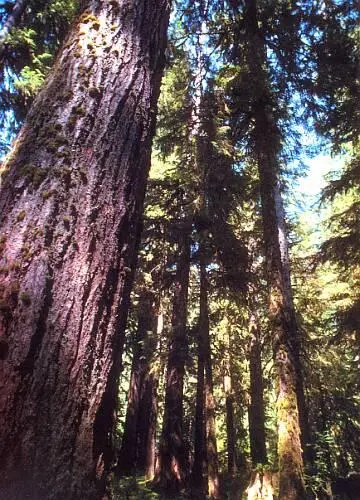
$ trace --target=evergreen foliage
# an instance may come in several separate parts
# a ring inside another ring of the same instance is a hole
[[[55,59],[58,48],[66,36],[68,28],[77,11],[77,0],[29,0],[24,3],[24,7],[14,26],[3,37],[0,29],[0,127],[7,130],[0,143],[0,152],[6,151],[13,136],[17,132],[25,117],[35,96],[41,87]],[[0,16],[0,22],[3,26],[16,5],[17,1],[7,1],[1,7]]]

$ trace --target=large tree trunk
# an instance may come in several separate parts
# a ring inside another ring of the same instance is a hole
[[[159,453],[160,469],[160,484],[166,490],[175,492],[180,490],[184,485],[188,474],[188,467],[183,432],[183,386],[185,370],[185,364],[187,353],[187,303],[190,267],[190,248],[189,225],[186,221],[183,227],[178,229],[179,233],[179,253],[176,276],[174,287],[172,326],[165,380],[165,400],[164,419]]]
[[[280,150],[280,133],[272,115],[272,98],[269,94],[266,69],[266,56],[263,38],[258,25],[256,0],[248,0],[245,18],[248,37],[248,60],[250,69],[257,82],[257,98],[253,105],[254,129],[253,136],[255,153],[259,171],[265,250],[270,301],[269,312],[273,334],[273,347],[278,376],[278,396],[277,400],[278,422],[278,446],[280,481],[280,498],[289,500],[304,498],[303,463],[300,436],[299,416],[297,396],[299,380],[297,367],[298,359],[298,336],[292,302],[290,276],[286,269],[286,235],[282,210],[278,176],[279,172],[278,154]]]
[[[149,163],[156,105],[162,72],[169,8],[166,0],[139,1],[135,4],[124,1],[103,2],[87,1],[58,58],[45,86],[36,99],[7,164],[8,173],[0,192],[1,262],[0,286],[1,344],[0,391],[0,490],[2,498],[25,498],[30,490],[32,498],[51,499],[101,498],[111,455],[111,434],[124,326],[139,234],[139,224]]]
[[[291,344],[292,350],[294,368],[296,376],[296,392],[299,418],[301,446],[304,460],[307,465],[311,465],[314,459],[308,409],[305,395],[304,382],[301,354],[301,341],[297,323],[291,283],[291,279],[287,233],[285,221],[285,215],[282,197],[279,188],[279,182],[276,182],[275,199],[277,209],[279,242],[282,268],[282,282],[287,328],[291,332],[292,340]]]
[[[280,482],[280,498],[289,499],[297,499],[304,498],[303,467],[299,417],[297,398],[297,374],[294,360],[295,346],[297,339],[297,332],[291,329],[288,314],[288,310],[285,303],[278,229],[279,225],[277,207],[275,197],[278,182],[269,157],[265,158],[261,153],[259,163],[265,246],[267,265],[270,300],[269,314],[273,333],[273,348],[278,377],[277,413],[278,435],[278,447]]]
[[[252,464],[255,469],[257,464],[267,464],[267,458],[265,436],[265,424],[263,374],[262,375],[261,353],[261,349],[258,320],[254,312],[250,318],[250,343],[249,354],[250,376],[250,391],[249,420],[250,447],[251,453]]]

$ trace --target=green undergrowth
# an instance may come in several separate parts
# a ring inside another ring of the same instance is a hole
[[[154,492],[151,488],[151,483],[147,482],[144,477],[125,477],[120,479],[114,479],[112,486],[112,496],[113,500],[141,500],[139,499],[148,500],[154,500],[162,498],[158,493]]]

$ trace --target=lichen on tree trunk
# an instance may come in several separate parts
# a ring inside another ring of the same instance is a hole
[[[83,2],[83,10],[74,25],[46,83],[36,99],[8,160],[0,194],[0,312],[1,358],[0,375],[0,492],[2,497],[23,498],[30,490],[34,498],[73,499],[99,498],[104,490],[105,479],[111,458],[111,436],[117,376],[119,370],[123,331],[139,235],[139,220],[142,208],[165,48],[169,8],[167,0],[140,1],[134,4],[125,0],[103,2],[93,1]]]
[[[303,465],[297,397],[300,382],[298,369],[300,365],[298,343],[298,335],[293,304],[287,253],[287,240],[279,181],[280,170],[279,155],[281,148],[281,132],[272,112],[275,96],[270,93],[268,82],[266,47],[259,26],[257,0],[247,0],[244,20],[248,37],[247,58],[252,76],[257,79],[258,90],[257,97],[252,106],[254,125],[252,138],[254,154],[257,164],[259,175],[266,266],[269,295],[269,317],[272,331],[274,360],[277,370],[278,387],[277,414],[278,431],[279,479],[280,498],[288,500],[304,498]]]
[[[286,303],[286,290],[284,282],[278,232],[279,222],[279,215],[276,203],[277,181],[277,169],[273,155],[260,152],[259,157],[259,168],[265,245],[269,291],[269,314],[273,336],[273,345],[274,359],[277,370],[278,395],[277,400],[278,448],[280,480],[279,479],[280,497],[287,500],[304,498],[303,467],[298,406],[297,399],[297,379],[295,355],[296,351],[297,333],[293,323],[289,319],[289,310]]]
[[[300,440],[300,428],[297,395],[296,351],[297,333],[294,323],[290,321],[286,295],[287,290],[284,281],[283,271],[279,240],[279,213],[276,202],[278,186],[276,158],[272,152],[267,152],[265,147],[261,147],[260,140],[258,144],[259,150],[259,169],[266,258],[269,289],[269,314],[273,337],[273,345],[274,359],[277,371],[277,381],[278,387],[277,394],[278,453],[279,461],[279,478],[280,498],[288,500],[305,498],[303,478],[303,467],[302,452]],[[260,127],[258,131],[259,137],[262,124],[262,119],[256,123]]]

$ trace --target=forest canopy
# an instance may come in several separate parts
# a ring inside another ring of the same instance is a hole
[[[0,499],[72,500],[172,498],[205,499],[359,499],[360,492],[360,42],[358,6],[356,0],[176,0],[170,6],[168,0],[18,0],[0,2],[0,387]],[[316,184],[322,159],[337,166],[327,168],[322,190],[314,197],[300,192],[299,184],[306,175]]]

